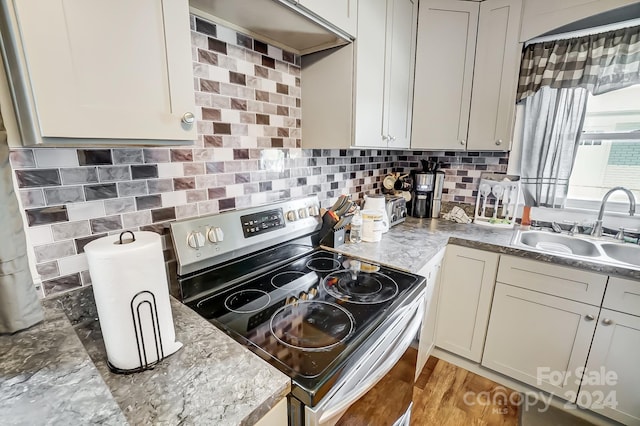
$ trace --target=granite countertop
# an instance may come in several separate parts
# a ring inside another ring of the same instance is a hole
[[[494,228],[473,224],[460,224],[440,219],[420,219],[409,217],[404,222],[393,227],[383,236],[381,241],[375,243],[363,242],[356,244],[347,243],[335,248],[328,249],[374,262],[416,273],[447,244],[452,244],[510,255],[559,264],[605,274],[639,280],[640,276],[640,268],[627,267],[620,265],[575,258],[537,251],[513,245],[511,242],[517,229]]]
[[[281,399],[290,392],[290,378],[259,358],[174,298],[171,303],[177,339],[185,346],[148,371],[128,375],[112,374],[106,364],[106,354],[98,322],[92,290],[88,287],[44,300],[45,321],[27,330],[11,335],[0,336],[0,416],[3,424],[81,424],[98,423],[107,425],[138,424],[253,424],[271,409]]]

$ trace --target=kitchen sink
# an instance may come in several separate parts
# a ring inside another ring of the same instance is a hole
[[[535,230],[523,231],[517,230],[512,241],[513,245],[574,258],[581,258],[606,263],[628,265],[634,267],[640,267],[640,246],[614,241],[611,237],[597,239],[587,236],[573,236],[542,230]]]
[[[638,266],[640,266],[640,246],[627,245],[623,244],[608,243],[604,243],[600,245],[602,249],[607,256],[618,261]]]
[[[596,245],[588,241],[580,239],[575,237],[564,235],[538,231],[526,231],[521,233],[519,242],[524,245],[545,251],[549,251],[564,254],[591,257],[599,257],[601,254]]]

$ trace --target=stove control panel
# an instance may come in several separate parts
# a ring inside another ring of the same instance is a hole
[[[320,229],[321,221],[319,213],[320,204],[316,195],[303,198],[282,201],[268,205],[181,220],[171,223],[171,234],[178,264],[178,275],[189,274],[234,258],[246,254],[316,232]]]
[[[274,209],[242,216],[241,215],[240,220],[242,224],[243,233],[245,238],[252,237],[286,227],[282,209]]]

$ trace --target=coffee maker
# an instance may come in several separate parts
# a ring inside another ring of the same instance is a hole
[[[444,180],[444,172],[439,170],[439,164],[431,161],[421,160],[423,167],[423,171],[415,171],[413,174],[414,184],[412,196],[411,216],[421,218],[439,217],[441,206],[441,199]]]
[[[412,201],[411,216],[419,218],[426,218],[430,216],[432,205],[432,200],[434,185],[434,173],[430,172],[414,172],[414,184],[412,196]]]

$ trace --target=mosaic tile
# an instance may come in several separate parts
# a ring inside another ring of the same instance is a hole
[[[31,170],[16,170],[15,175],[17,179],[18,185],[21,188],[41,187],[50,186],[57,186],[61,184],[60,175],[58,169],[35,169]]]
[[[75,184],[92,183],[98,183],[98,175],[96,167],[79,167],[77,168],[64,168],[60,169],[60,173],[62,184],[67,185]]]
[[[99,233],[113,231],[122,229],[122,223],[120,215],[115,215],[102,218],[92,219],[91,218],[90,223],[91,229],[93,233]]]
[[[156,208],[161,207],[162,203],[160,195],[151,195],[147,196],[135,197],[137,210],[142,210]]]
[[[131,177],[135,180],[141,179],[158,178],[158,165],[131,165]]]
[[[141,195],[147,194],[148,192],[146,181],[131,181],[129,182],[119,182],[117,185],[117,190],[120,196],[121,197],[125,197]]]
[[[129,166],[98,166],[98,177],[100,182],[105,182],[126,181],[131,180],[131,171]]]
[[[23,190],[19,191],[20,197],[21,197],[22,205],[26,208],[41,207],[46,205],[43,189],[32,189],[30,190]]]
[[[137,149],[120,148],[112,150],[112,155],[114,164],[136,164],[143,163],[143,153],[142,149]]]
[[[53,260],[76,254],[74,244],[70,241],[64,241],[60,242],[39,246],[34,247],[34,252],[37,262],[40,263],[51,260]]]
[[[117,187],[115,183],[108,184],[88,185],[84,186],[85,197],[87,201],[101,200],[103,199],[116,198],[118,195],[117,191]]]
[[[143,150],[144,163],[162,163],[170,161],[169,150],[167,149],[151,148],[147,148]]]
[[[36,164],[34,155],[33,150],[29,149],[18,149],[10,151],[10,162],[11,166],[15,169],[24,168],[31,168],[36,167]]]
[[[107,235],[106,233],[100,233],[102,234],[97,234],[85,237],[80,238],[76,238],[74,241],[75,246],[78,254],[84,253],[84,247],[90,242],[96,239],[103,237]]]
[[[74,289],[82,286],[82,282],[80,277],[80,273],[75,273],[73,274],[64,276],[49,280],[43,281],[42,285],[46,296],[53,294],[62,292]]]
[[[79,166],[94,165],[108,165],[113,164],[112,157],[110,149],[96,149],[90,150],[80,149],[77,151]]]
[[[50,207],[27,209],[25,210],[28,226],[45,225],[60,222],[64,222],[69,220],[68,212],[65,206],[48,206]]]

